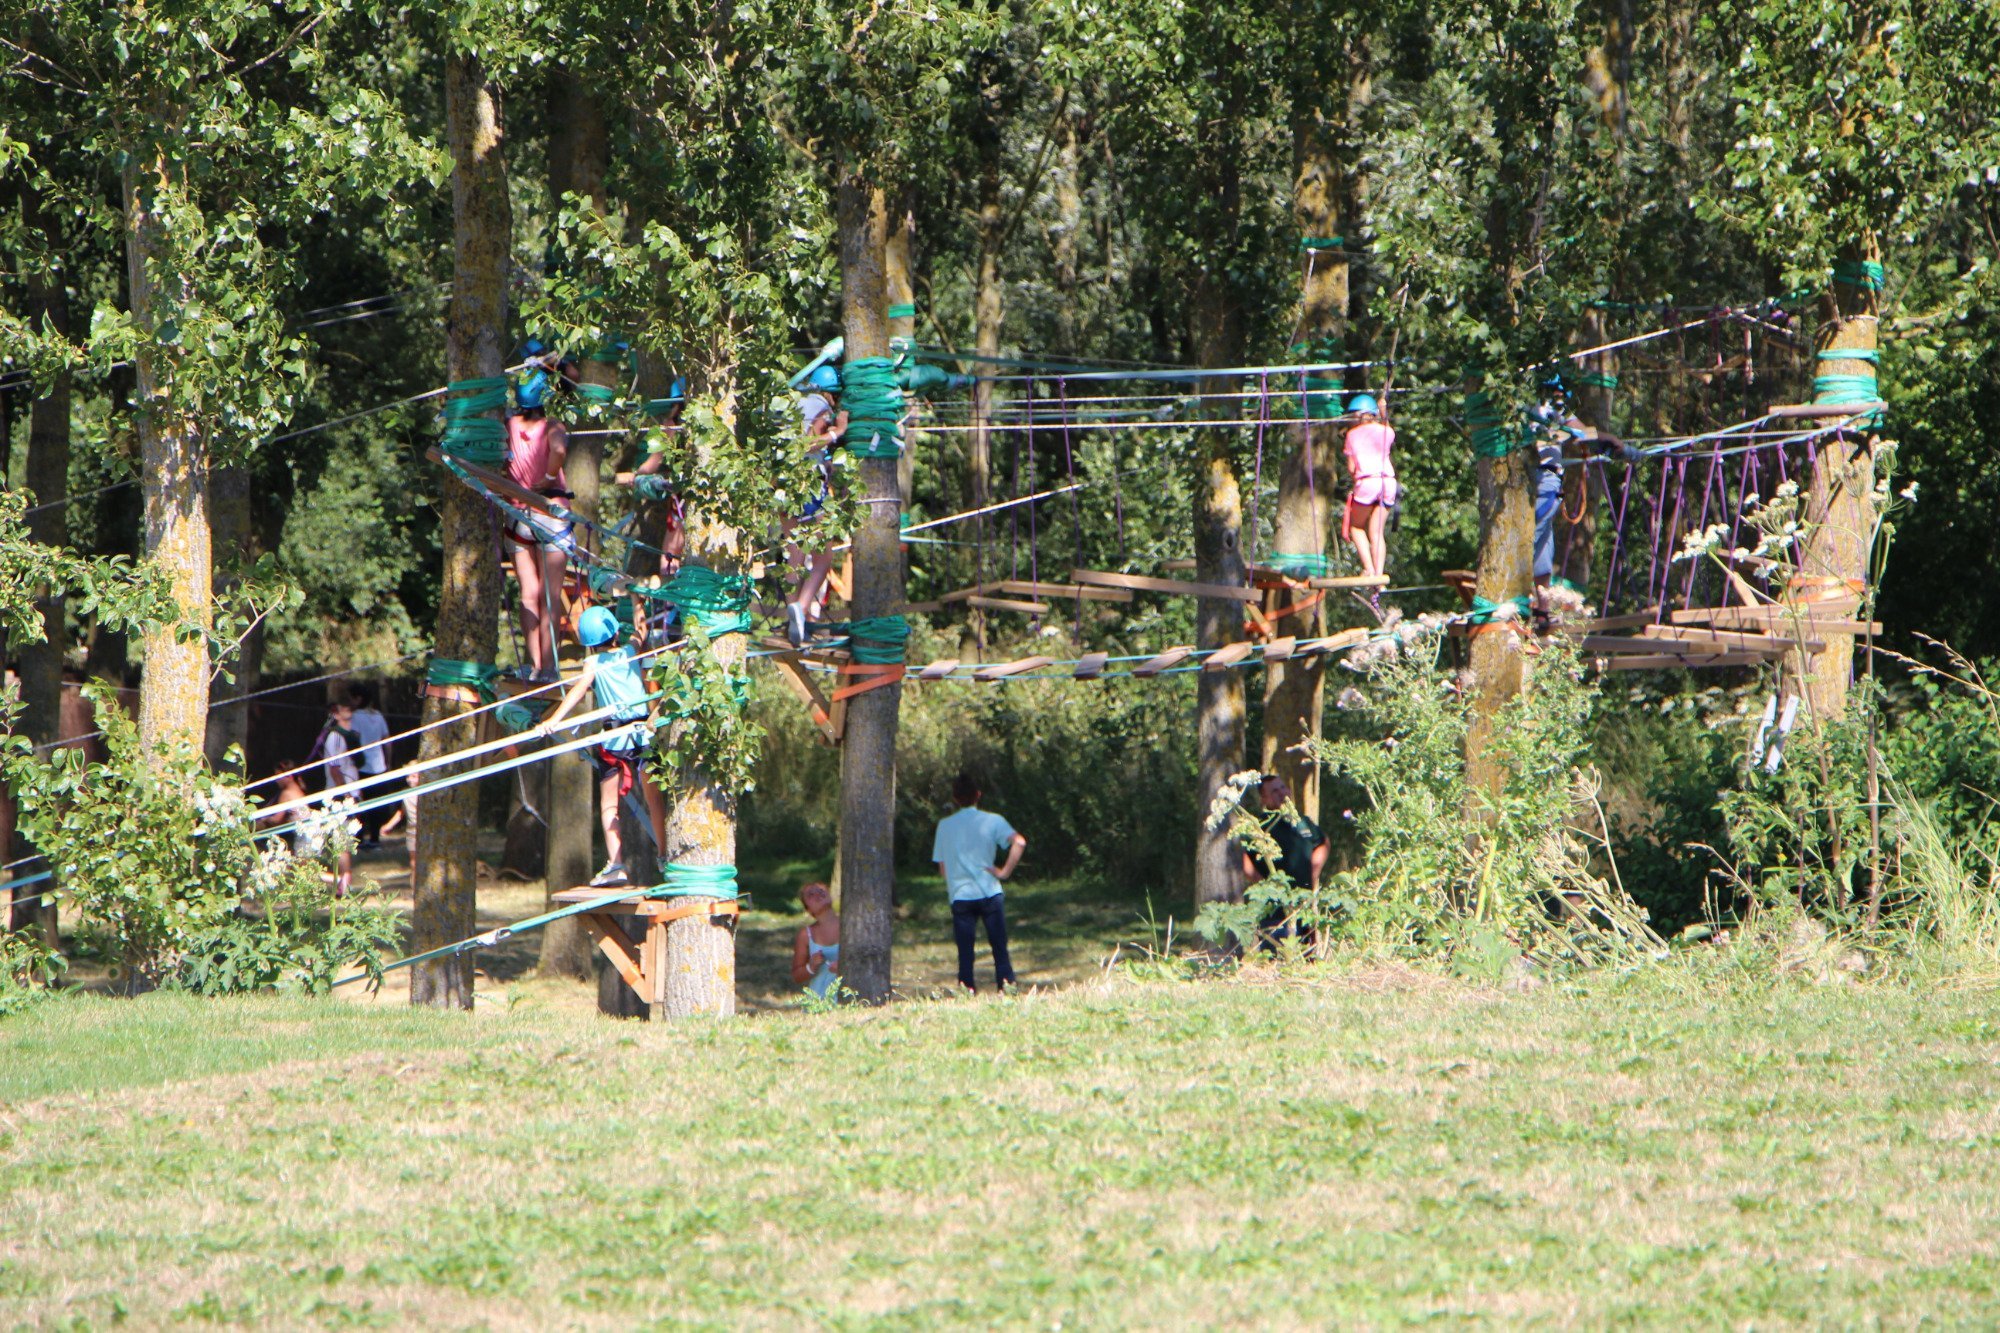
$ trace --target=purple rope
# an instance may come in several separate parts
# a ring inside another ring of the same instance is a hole
[[[1709,470],[1703,486],[1700,518],[1696,527],[1705,529],[1711,493],[1714,488],[1721,459],[1718,444],[1712,450]],[[1699,566],[1698,562],[1690,561],[1683,593],[1683,605],[1691,605],[1695,577]]]
[[[1058,401],[1063,425],[1063,447],[1066,470],[1066,482],[1070,487],[1070,499],[1076,538],[1076,567],[1081,568],[1084,563],[1084,536],[1080,508],[1079,491],[1075,488],[1076,476],[1066,395],[1066,379],[1059,376],[1057,380]],[[1080,643],[1083,629],[1082,608],[1085,600],[1080,595],[1075,599],[1076,631]]]
[[[1605,577],[1605,591],[1600,610],[1600,616],[1608,615],[1616,582],[1625,531],[1626,518],[1629,510],[1634,472],[1634,466],[1628,462],[1625,466],[1619,505],[1614,523],[1614,541]]]
[[[1028,407],[1026,437],[1028,493],[1032,494],[1037,484],[1034,445],[1035,405],[1033,395],[1033,378],[1028,381]],[[1027,504],[1030,531],[1029,538],[1030,570],[1031,581],[1039,581],[1038,566],[1038,515],[1039,501]]]
[[[1645,599],[1649,605],[1657,601],[1656,590],[1661,561],[1661,534],[1666,525],[1666,496],[1675,461],[1670,455],[1663,461],[1660,487],[1653,506],[1649,561],[1646,577],[1646,588]]]

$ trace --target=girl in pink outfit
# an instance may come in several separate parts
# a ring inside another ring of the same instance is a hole
[[[1354,545],[1364,576],[1382,576],[1386,571],[1386,528],[1388,513],[1400,496],[1391,456],[1396,432],[1379,418],[1376,400],[1366,393],[1354,395],[1348,410],[1361,419],[1345,435],[1345,456],[1354,484],[1343,515],[1343,535]]]
[[[519,615],[533,679],[555,680],[557,669],[553,629],[569,551],[574,542],[573,524],[529,509],[527,520],[511,523],[506,531],[514,543],[512,557],[519,585]],[[508,472],[514,482],[560,505],[573,498],[564,475],[567,453],[566,427],[547,417],[546,401],[553,388],[567,385],[567,374],[559,367],[539,366],[516,391],[517,411],[507,420]]]

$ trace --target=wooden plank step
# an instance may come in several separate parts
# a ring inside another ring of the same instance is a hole
[[[1389,583],[1388,577],[1381,575],[1355,575],[1349,576],[1316,577],[1305,580],[1308,586],[1318,589],[1354,589],[1387,587]]]
[[[1707,645],[1713,650],[1746,651],[1780,654],[1796,649],[1814,653],[1824,651],[1824,642],[1810,639],[1802,641],[1788,635],[1762,634],[1743,631],[1717,630],[1671,625],[1651,625],[1640,632],[1642,637],[1653,642],[1683,642]]]
[[[992,682],[1050,665],[1054,659],[1037,655],[1010,662],[983,666],[974,673],[976,679],[983,682]]]
[[[918,674],[919,681],[937,681],[951,674],[960,664],[959,659],[941,659],[925,666]]]
[[[1004,580],[991,587],[995,590],[1016,595],[1050,597],[1079,597],[1084,599],[1128,603],[1133,600],[1133,593],[1127,589],[1088,587],[1056,582],[1023,580]]]
[[[1362,626],[1340,631],[1333,635],[1317,639],[1301,641],[1295,651],[1296,656],[1317,655],[1341,651],[1365,642],[1369,637],[1369,631]]]
[[[1724,654],[1701,657],[1686,657],[1671,655],[1637,655],[1608,658],[1600,662],[1600,669],[1608,671],[1627,670],[1671,670],[1687,668],[1747,666],[1768,662],[1768,658],[1762,654],[1744,653],[1740,654]]]
[[[1203,669],[1207,671],[1217,671],[1229,668],[1241,662],[1257,649],[1257,645],[1245,642],[1226,645],[1208,656],[1203,663]]]
[[[978,595],[965,598],[968,605],[988,610],[1019,613],[1037,616],[1045,615],[1051,610],[1047,603],[1035,601],[1022,601]]]
[[[1073,582],[1099,586],[1182,595],[1253,602],[1261,600],[1261,593],[1251,588],[1198,583],[1078,569],[1071,572]]]
[[[1645,611],[1565,622],[1562,627],[1567,633],[1590,633],[1641,628],[1656,623],[1659,617],[1659,608],[1655,607]]]
[[[1581,639],[1580,650],[1587,655],[1609,655],[1632,654],[1657,656],[1668,655],[1683,657],[1713,654],[1719,650],[1710,644],[1685,643],[1677,640],[1640,637],[1586,635]]]
[[[1190,646],[1179,646],[1171,648],[1149,659],[1134,669],[1133,674],[1138,677],[1152,677],[1181,664],[1193,653],[1194,649]]]
[[[1298,643],[1296,636],[1287,636],[1272,641],[1263,646],[1262,651],[1263,661],[1268,664],[1289,659],[1295,653]]]
[[[1834,633],[1882,633],[1881,622],[1858,621],[1840,615],[1838,611],[1854,609],[1850,607],[1824,612],[1819,604],[1781,605],[1738,606],[1678,610],[1671,613],[1670,622],[1679,625],[1693,625],[1720,628],[1775,626],[1788,630],[1793,626]]]
[[[1102,675],[1108,660],[1108,654],[1101,652],[1093,652],[1085,655],[1078,661],[1073,674],[1076,679],[1083,680],[1098,679]]]

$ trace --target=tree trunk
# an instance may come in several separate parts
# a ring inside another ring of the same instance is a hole
[[[610,210],[606,182],[609,165],[609,134],[601,103],[572,71],[552,75],[548,109],[550,140],[548,175],[553,205],[559,208],[566,193],[584,197],[601,216]],[[586,753],[575,752],[547,761],[544,882],[553,908],[552,894],[587,883],[592,875],[597,826],[595,779]],[[580,919],[573,917],[554,922],[543,934],[539,958],[541,972],[583,980],[592,976],[596,950]],[[593,522],[599,517],[604,436],[571,436],[565,474],[575,513]],[[581,384],[616,388],[618,366],[589,354],[600,349],[584,348],[580,376]],[[610,422],[585,418],[581,429],[601,429]]]
[[[884,254],[886,298],[890,308],[914,307],[913,254],[915,219],[911,192],[905,190],[892,214]],[[906,428],[905,447],[897,462],[898,486],[902,505],[907,509],[912,502],[915,477],[915,461],[918,444],[913,422]],[[892,341],[900,339],[910,346],[914,346],[916,323],[914,312],[907,316],[899,315],[888,317],[888,334]]]
[[[209,525],[209,442],[199,423],[176,400],[172,373],[156,335],[161,312],[176,304],[176,295],[158,290],[160,254],[167,243],[165,220],[154,211],[154,191],[173,185],[173,168],[161,159],[145,164],[133,158],[124,168],[125,248],[131,312],[142,335],[137,358],[137,412],[147,558],[164,573],[185,625],[196,631],[183,640],[179,627],[167,626],[147,631],[143,640],[145,659],[140,695],[139,734],[146,748],[173,743],[197,749],[203,745],[208,701],[209,665],[206,637],[212,622],[212,552]]]
[[[1240,488],[1226,433],[1209,431],[1197,462],[1192,513],[1197,582],[1239,587],[1247,581],[1241,538],[1242,512]],[[1197,672],[1198,811],[1205,812],[1229,778],[1244,767],[1246,736],[1246,693],[1243,672],[1231,670]],[[1219,277],[1205,273],[1198,276],[1194,298],[1194,333],[1199,365],[1239,365],[1243,350],[1240,317]],[[1211,901],[1233,901],[1241,898],[1240,872],[1226,828],[1199,831],[1194,872],[1194,910]],[[1202,598],[1196,600],[1196,644],[1204,650],[1242,641],[1242,605],[1234,600]],[[1235,386],[1229,380],[1204,380],[1203,393],[1226,393]]]
[[[1296,750],[1304,741],[1320,737],[1323,717],[1325,658],[1316,656],[1268,664],[1264,676],[1264,710],[1260,770],[1285,777],[1300,812],[1317,821],[1320,811],[1318,766]],[[1302,111],[1296,130],[1294,213],[1302,237],[1342,236],[1349,225],[1350,174],[1356,169],[1348,149],[1353,119],[1370,95],[1365,61],[1351,79],[1340,121],[1330,124],[1315,110]],[[1274,553],[1323,554],[1329,551],[1338,480],[1339,426],[1304,424],[1298,429],[1299,447],[1282,467],[1273,530]],[[1322,353],[1344,344],[1350,293],[1350,263],[1345,249],[1304,252],[1300,329],[1309,362],[1327,359]],[[1324,602],[1306,612],[1282,618],[1273,631],[1278,636],[1314,637],[1325,634],[1329,620]]]
[[[474,57],[452,52],[445,64],[447,133],[453,161],[454,273],[447,329],[447,374],[452,382],[500,375],[505,367],[506,282],[511,242],[511,218],[504,158],[501,95]],[[443,559],[435,653],[440,658],[490,664],[497,648],[497,618],[502,587],[486,502],[452,476],[442,476],[441,532]],[[426,951],[472,935],[476,928],[477,782],[422,796],[418,825],[419,876],[414,887],[413,950]],[[412,970],[411,1003],[470,1008],[473,1001],[472,957],[464,955],[417,964]],[[464,749],[477,739],[473,721],[466,720],[425,732],[419,758],[432,759]],[[465,703],[427,696],[422,719],[428,726],[465,713]]]
[[[669,925],[664,958],[664,996],[653,1014],[665,1020],[698,1016],[731,1017],[736,1013],[736,970],[734,918],[693,915]],[[665,855],[671,863],[693,866],[734,865],[737,837],[737,795],[696,764],[682,766],[669,809]],[[726,573],[735,571],[740,533],[697,512],[688,514],[689,557]],[[728,634],[712,640],[710,650],[717,662],[730,671],[743,670],[748,649],[746,635]],[[719,411],[732,429],[736,425],[737,407],[733,384],[719,393]],[[714,905],[715,898],[686,897],[674,901],[685,906]]]
[[[215,467],[212,474],[211,499],[214,550],[224,553],[227,564],[217,564],[215,583],[216,603],[227,606],[234,602],[241,580],[236,565],[255,560],[256,538],[252,522],[250,469],[241,463]],[[231,746],[244,747],[248,734],[248,706],[240,700],[255,691],[261,665],[262,623],[248,627],[235,654],[217,665],[227,668],[230,679],[218,674],[211,683],[205,746],[210,767],[220,768]]]
[[[899,682],[860,694],[849,700],[841,751],[840,846],[843,937],[843,980],[869,1002],[886,1001],[891,991],[896,792],[896,747],[901,689]],[[848,166],[836,186],[846,359],[887,355],[885,256],[888,222],[884,190]],[[853,540],[852,619],[897,613],[904,600],[895,458],[859,459],[859,481],[865,502]]]
[[[976,229],[978,251],[974,299],[975,351],[980,360],[974,363],[972,429],[968,434],[969,509],[978,510],[991,503],[991,455],[993,402],[1004,311],[1004,291],[1000,267],[1004,225],[1001,167],[1001,143],[997,129],[979,136],[980,168],[979,201]],[[983,655],[985,619],[982,609],[970,608],[967,617],[967,642],[961,649],[961,657],[976,661]],[[993,529],[987,515],[975,517],[974,583],[985,583],[988,535]]]
[[[71,376],[65,369],[54,377],[46,395],[34,401],[31,411],[25,481],[38,509],[27,517],[28,538],[43,545],[61,547],[69,542],[67,495],[71,444]],[[68,644],[64,600],[53,595],[38,601],[45,637],[44,643],[21,645],[19,656],[25,731],[36,745],[50,744],[59,736],[63,666]],[[44,326],[66,338],[70,330],[69,306],[64,273],[35,270],[28,275],[29,319],[38,327]]]
[[[1052,183],[1057,209],[1057,222],[1052,239],[1052,280],[1057,298],[1056,323],[1056,351],[1064,357],[1077,355],[1080,327],[1077,297],[1081,232],[1084,224],[1081,148],[1082,129],[1075,111],[1062,115],[1058,127],[1057,169]]]
[[[1876,436],[1870,426],[1822,440],[1812,471],[1806,511],[1811,527],[1802,562],[1800,586],[1789,592],[1803,598],[1828,589],[1829,584],[1866,594],[1877,518],[1874,501]],[[1836,282],[1824,300],[1825,330],[1818,346],[1822,353],[1853,352],[1853,358],[1827,357],[1816,361],[1816,377],[1851,376],[1874,381],[1878,333],[1879,295],[1871,282]],[[1853,674],[1855,635],[1828,631],[1820,635],[1826,648],[1800,663],[1795,653],[1787,664],[1793,676],[1802,675],[1810,717],[1823,723],[1843,715]],[[1881,254],[1873,236],[1842,253],[1844,265],[1880,264]],[[1839,402],[1843,391],[1819,377],[1815,385],[1815,401]]]
[[[1479,458],[1476,465],[1481,531],[1475,594],[1498,605],[1531,593],[1533,582],[1535,450],[1517,447],[1498,458]],[[1470,641],[1471,717],[1466,740],[1467,780],[1471,789],[1491,795],[1499,793],[1506,774],[1489,754],[1499,711],[1526,687],[1526,670],[1522,634],[1529,632],[1526,617],[1473,626]]]

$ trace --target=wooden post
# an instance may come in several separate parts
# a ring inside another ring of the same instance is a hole
[[[451,52],[445,62],[447,132],[453,161],[454,268],[447,329],[447,372],[452,382],[500,375],[505,367],[506,280],[511,237],[500,91],[473,56]],[[450,474],[441,472],[443,569],[434,653],[444,659],[490,663],[496,650],[501,577],[494,555],[486,501]],[[421,952],[475,934],[478,785],[470,782],[421,797],[418,826],[418,877],[413,888],[413,948]],[[467,954],[416,964],[411,971],[411,1003],[469,1009],[473,1003],[472,955]],[[469,720],[426,731],[419,758],[437,758],[475,743],[475,727]],[[436,724],[466,712],[465,704],[428,696],[423,706],[423,723]]]
[[[898,682],[851,699],[841,748],[840,857],[844,982],[866,1000],[887,1000],[891,989],[896,791],[895,749],[902,686]],[[886,356],[888,349],[884,255],[888,226],[884,190],[853,164],[844,164],[836,188],[846,357]],[[853,538],[854,572],[850,614],[853,619],[892,614],[905,601],[899,534],[900,507],[895,458],[866,458],[857,466],[864,508]]]

